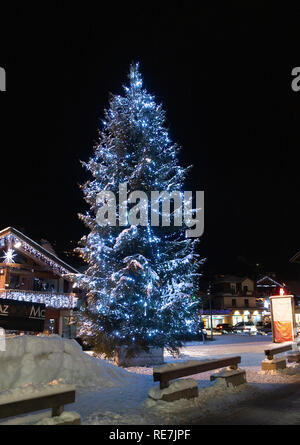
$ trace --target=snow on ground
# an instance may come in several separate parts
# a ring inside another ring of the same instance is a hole
[[[164,395],[172,394],[182,390],[198,388],[198,384],[196,380],[192,378],[183,378],[185,379],[180,379],[172,381],[167,388],[161,389],[157,386],[154,387],[150,389],[148,393],[151,398],[155,400],[159,400],[163,398]]]
[[[264,350],[268,347],[275,347],[270,336],[252,336],[226,335],[217,337],[213,342],[208,341],[204,344],[200,342],[189,342],[181,350],[180,358],[175,358],[165,352],[165,359],[167,363],[182,361],[215,359],[228,356],[240,355],[242,359],[240,368],[246,370],[248,383],[237,387],[226,388],[223,378],[210,383],[209,376],[217,371],[211,371],[191,376],[198,381],[199,397],[194,399],[173,402],[155,401],[147,398],[147,394],[150,388],[158,386],[152,379],[153,368],[137,367],[126,368],[130,372],[144,376],[143,388],[130,387],[126,388],[127,397],[124,401],[124,393],[119,395],[121,402],[117,412],[113,408],[111,401],[107,400],[106,409],[95,410],[92,414],[88,413],[83,422],[90,424],[186,424],[201,416],[205,416],[218,411],[225,412],[245,400],[254,398],[268,392],[274,391],[283,384],[291,383],[300,379],[300,366],[292,364],[286,370],[276,373],[262,373],[261,368],[261,362],[264,358]],[[80,409],[80,401],[78,400],[78,409]],[[87,411],[92,411],[91,405]],[[94,400],[98,398],[94,395]]]
[[[91,357],[88,353],[83,353],[77,345],[70,348],[72,352],[66,353],[70,341],[61,339],[60,354],[68,356],[58,360],[60,365],[54,366],[51,373],[45,371],[45,360],[50,358],[45,352],[49,346],[38,347],[38,353],[32,351],[28,344],[23,351],[23,355],[30,354],[27,360],[22,356],[20,344],[10,356],[11,366],[6,372],[19,362],[17,375],[12,380],[14,386],[24,384],[24,372],[28,381],[33,374],[37,384],[38,382],[60,378],[76,385],[76,402],[65,407],[66,411],[75,411],[81,415],[83,424],[109,424],[113,425],[132,424],[187,424],[213,413],[229,413],[241,403],[264,394],[270,394],[285,384],[300,381],[300,365],[289,364],[287,369],[276,373],[262,373],[261,362],[264,358],[264,349],[273,346],[271,337],[229,335],[217,336],[214,341],[187,343],[181,350],[181,356],[176,358],[165,352],[165,363],[213,359],[240,354],[242,361],[239,368],[246,370],[248,384],[227,388],[223,379],[211,382],[209,378],[215,371],[189,376],[197,380],[199,389],[199,398],[177,401],[173,403],[148,399],[148,391],[159,384],[153,382],[153,367],[133,367],[122,369],[116,367],[107,361]],[[32,360],[38,365],[39,370],[34,370]],[[21,370],[22,366],[28,367],[27,372]],[[3,382],[0,372],[0,389]],[[53,378],[55,369],[59,371]],[[0,369],[2,363],[0,351]],[[56,344],[60,341],[56,338]]]

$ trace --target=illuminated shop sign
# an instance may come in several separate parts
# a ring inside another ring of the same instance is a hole
[[[39,332],[43,332],[44,328],[45,314],[45,304],[23,302],[12,300],[4,299],[0,299],[0,327],[6,330],[11,330]]]

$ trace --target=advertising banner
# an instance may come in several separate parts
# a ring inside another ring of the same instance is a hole
[[[274,296],[270,298],[271,304],[272,323],[273,335],[273,341],[276,343],[280,343],[294,340],[294,303],[292,295],[287,295],[283,296]]]

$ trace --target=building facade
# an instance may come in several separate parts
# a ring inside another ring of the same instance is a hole
[[[270,275],[266,275],[259,278],[256,283],[256,294],[257,302],[261,304],[264,308],[264,318],[270,320],[271,315],[270,308],[270,296],[280,295],[281,289],[285,294],[289,293],[288,288],[286,283],[277,280],[275,273]]]
[[[45,333],[55,333],[68,337],[75,336],[74,314],[78,307],[80,294],[75,293],[70,274],[76,275],[78,271],[57,257],[53,249],[46,241],[40,245],[14,228],[9,227],[0,231],[0,298],[11,300],[24,301],[35,303],[42,303],[46,305],[45,316]]]
[[[280,295],[281,291],[285,294],[294,295],[296,325],[300,330],[300,266],[299,269],[299,280],[283,282],[278,280],[274,273],[262,276],[256,281],[248,277],[239,277],[231,275],[218,275],[208,282],[204,283],[202,292],[199,293],[200,305],[200,315],[205,324],[205,328],[215,327],[219,324],[227,323],[233,325],[245,321],[262,322],[267,323],[271,321],[270,302],[270,297],[276,295]],[[300,264],[300,252],[289,261]]]
[[[263,320],[266,315],[266,310],[262,301],[256,297],[256,292],[255,281],[247,277],[240,277],[229,275],[217,275],[211,283],[207,298],[210,308],[206,306],[201,312],[202,317],[205,322],[206,327],[210,328],[212,320],[212,326],[216,327],[217,324],[226,323],[233,325],[243,321],[252,321],[256,323]]]

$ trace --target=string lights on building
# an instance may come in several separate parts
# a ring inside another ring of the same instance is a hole
[[[35,303],[41,303],[46,305],[46,307],[50,307],[59,309],[64,308],[69,309],[73,309],[77,307],[78,298],[72,295],[68,295],[61,293],[52,293],[33,291],[24,291],[18,290],[8,289],[6,290],[0,291],[0,298],[12,299],[13,300],[30,302]]]
[[[16,255],[13,250],[14,249],[8,248],[9,249],[5,252],[4,253],[3,258],[5,263],[9,264],[14,263],[15,263],[14,258]]]
[[[22,269],[22,264],[18,264],[17,254],[20,253],[28,256],[38,263],[44,264],[47,269],[51,269],[52,273],[59,276],[63,279],[66,275],[70,275],[70,271],[75,269],[63,267],[64,262],[57,258],[51,253],[47,252],[43,253],[43,248],[33,241],[22,234],[18,237],[18,232],[15,228],[13,233],[8,233],[1,237],[0,242],[0,248],[3,249],[2,255],[3,261],[10,270],[10,264],[14,263],[14,271],[21,267]],[[36,303],[44,303],[46,307],[58,309],[73,309],[77,307],[78,299],[74,293],[67,293],[45,290],[30,290],[10,288],[9,283],[5,283],[0,291],[0,298]],[[75,282],[76,273],[72,273]],[[34,273],[34,267],[31,272]]]
[[[16,249],[25,252],[46,264],[51,267],[52,270],[62,276],[71,273],[67,269],[62,266],[57,262],[33,247],[24,241],[19,239],[16,235],[12,234],[8,234],[7,236],[2,238],[0,246],[4,246],[6,244],[9,246],[13,246],[15,250]],[[13,247],[9,247],[5,255],[5,263],[12,263],[15,261],[8,261],[9,259],[13,259],[15,254],[12,248]],[[58,261],[63,262],[59,258]]]

